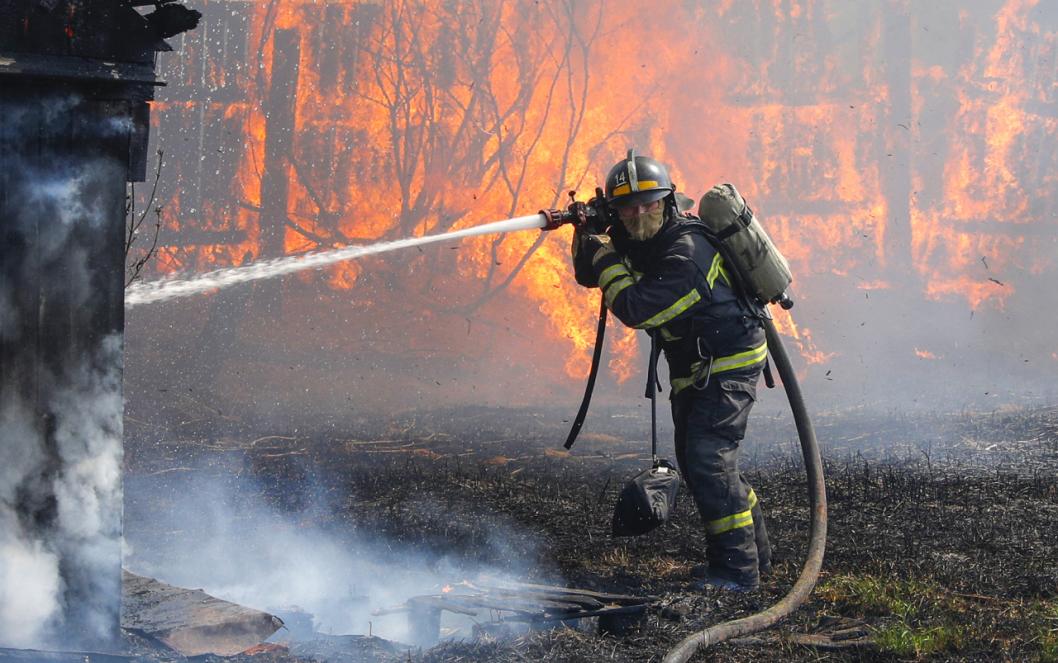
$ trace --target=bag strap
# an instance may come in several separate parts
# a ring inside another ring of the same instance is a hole
[[[569,450],[573,445],[584,423],[589,406],[598,372],[603,346],[608,310],[605,304],[605,298],[600,295],[600,308],[591,367],[580,407],[564,445],[565,449]]]
[[[654,333],[648,332],[651,340],[650,353],[650,359],[647,374],[647,381],[645,397],[650,399],[651,403],[651,445],[652,462],[655,467],[659,464],[657,445],[657,431],[656,398],[657,392],[660,388],[658,383],[657,376],[658,342]]]

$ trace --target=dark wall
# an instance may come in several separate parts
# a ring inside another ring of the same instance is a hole
[[[16,577],[18,599],[31,606],[42,606],[39,623],[0,624],[0,644],[84,646],[108,641],[116,635],[120,608],[122,403],[121,384],[123,329],[124,254],[123,249],[125,187],[134,101],[88,99],[70,90],[43,91],[40,85],[9,86],[0,105],[0,258],[0,447],[7,466],[0,476],[0,545],[30,558],[33,573]]]
[[[120,0],[0,0],[0,52],[28,52],[51,55],[76,55],[81,57],[152,63],[158,37],[149,30],[146,20],[127,3]]]

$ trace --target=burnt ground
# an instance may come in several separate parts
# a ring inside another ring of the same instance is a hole
[[[303,514],[307,501],[323,499],[331,507],[315,511],[315,527],[372,534],[397,549],[454,556],[468,563],[531,568],[527,582],[556,583],[608,592],[656,595],[662,600],[640,626],[622,635],[599,635],[587,628],[542,629],[508,637],[489,636],[373,659],[393,661],[657,661],[680,639],[705,626],[750,613],[780,600],[796,578],[806,550],[807,512],[805,481],[792,426],[784,418],[755,417],[742,467],[761,497],[775,550],[775,570],[755,596],[693,590],[689,570],[700,561],[705,539],[691,500],[683,491],[671,523],[640,539],[613,539],[609,534],[611,509],[622,483],[650,461],[642,421],[595,413],[573,453],[563,453],[564,414],[468,409],[422,414],[321,432],[227,430],[160,432],[133,425],[127,433],[126,527],[131,537],[150,531],[182,475],[255,476],[261,497],[280,510]],[[826,468],[830,522],[825,569],[811,600],[778,628],[733,644],[720,645],[694,660],[743,661],[878,660],[1058,661],[1058,408],[944,415],[873,415],[851,412],[815,416]],[[290,652],[272,650],[251,660],[295,660]],[[496,522],[508,529],[505,545],[494,544]],[[812,643],[806,634],[839,633]]]

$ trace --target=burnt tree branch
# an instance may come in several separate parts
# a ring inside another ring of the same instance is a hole
[[[158,149],[156,165],[151,191],[142,212],[137,213],[135,200],[136,196],[134,183],[129,185],[126,206],[126,224],[124,250],[126,267],[125,272],[125,287],[128,288],[141,274],[146,265],[157,253],[161,222],[162,205],[155,205],[163,162],[163,151]],[[155,218],[149,244],[140,255],[133,257],[134,247],[140,236],[140,231],[146,218],[153,211]]]

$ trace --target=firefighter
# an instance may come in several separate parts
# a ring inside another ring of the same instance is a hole
[[[677,463],[704,521],[707,537],[706,563],[694,570],[707,584],[740,592],[757,588],[761,574],[770,571],[771,551],[758,497],[739,471],[738,453],[767,353],[761,312],[736,294],[728,271],[697,218],[684,211],[691,201],[677,192],[664,165],[653,159],[636,155],[630,149],[628,157],[615,165],[606,177],[605,198],[618,220],[605,235],[577,227],[572,243],[576,281],[584,287],[601,287],[607,308],[627,326],[649,332],[661,346],[669,367]]]

